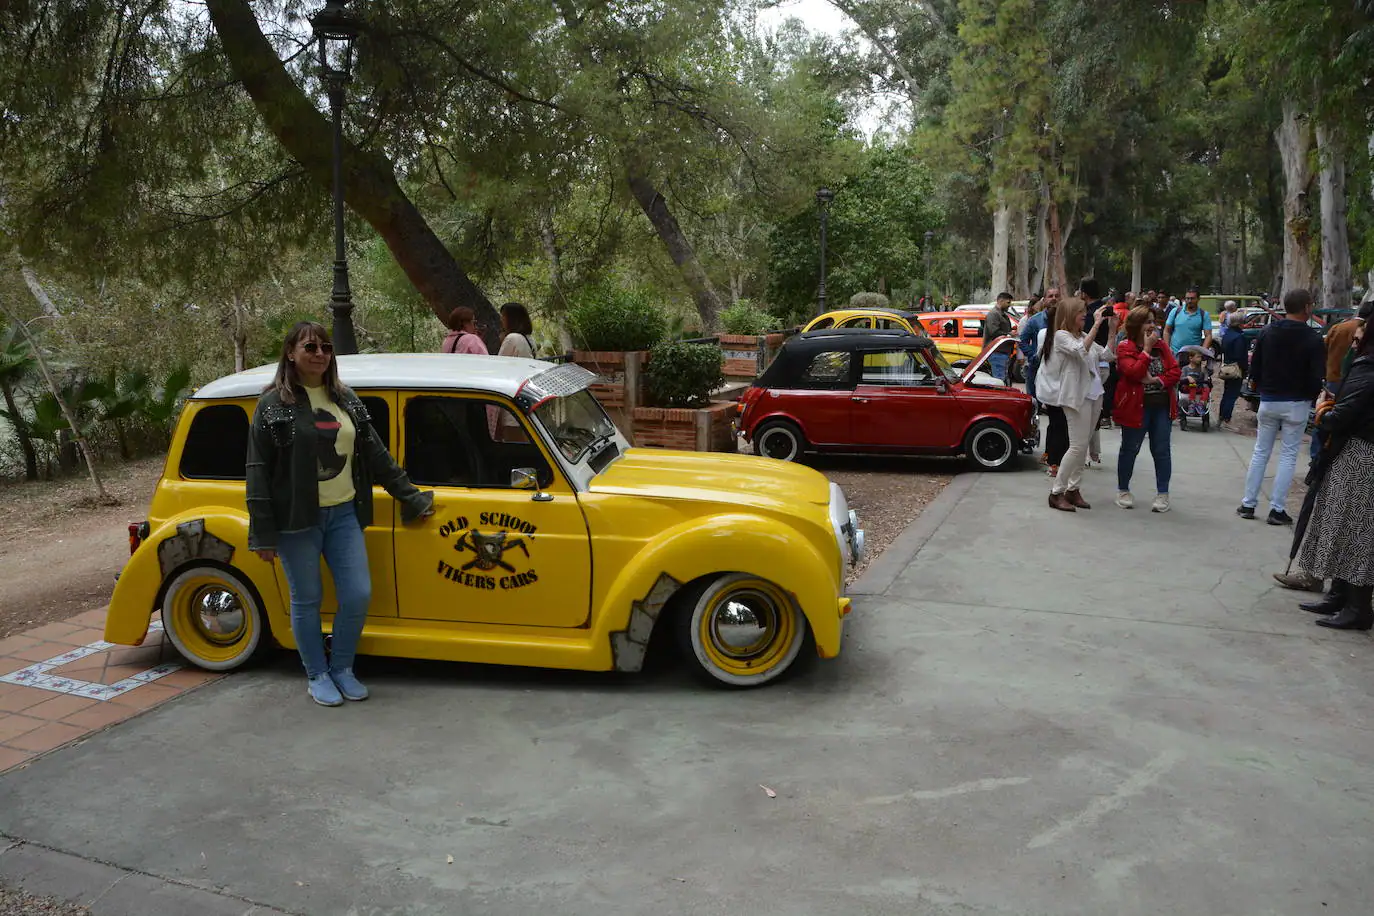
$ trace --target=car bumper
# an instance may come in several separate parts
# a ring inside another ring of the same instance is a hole
[[[1021,438],[1020,445],[1020,449],[1023,454],[1031,454],[1038,450],[1041,439],[1041,432],[1037,423],[1032,434]]]

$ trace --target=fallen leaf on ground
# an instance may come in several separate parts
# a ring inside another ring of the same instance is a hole
[[[776,798],[777,794],[775,790],[761,784],[758,786],[765,791],[766,795],[770,798]]]

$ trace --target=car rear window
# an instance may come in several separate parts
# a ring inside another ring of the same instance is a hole
[[[820,389],[851,389],[851,353],[836,351],[825,351],[815,355],[809,365],[798,378],[798,386],[803,388]]]
[[[180,464],[180,473],[183,478],[202,479],[244,480],[246,475],[246,456],[249,433],[249,417],[243,407],[237,404],[214,404],[201,409],[195,414],[185,438]]]

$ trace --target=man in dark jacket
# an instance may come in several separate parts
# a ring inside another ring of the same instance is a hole
[[[1243,499],[1237,513],[1243,518],[1254,519],[1259,493],[1276,438],[1283,442],[1273,485],[1267,522],[1271,525],[1291,525],[1293,521],[1286,511],[1286,499],[1294,473],[1311,406],[1322,389],[1326,352],[1320,335],[1307,324],[1313,301],[1309,290],[1297,289],[1284,296],[1285,318],[1271,323],[1257,341],[1251,358],[1250,375],[1261,401],[1258,413],[1258,432],[1246,481]]]

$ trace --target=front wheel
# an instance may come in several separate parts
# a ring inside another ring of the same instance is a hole
[[[235,572],[217,566],[203,565],[184,570],[169,583],[162,600],[162,618],[166,635],[178,652],[190,663],[210,671],[228,671],[242,666],[272,644],[270,635],[266,633],[266,620],[255,590]]]
[[[1001,470],[1009,466],[1016,453],[1016,442],[1010,429],[1005,424],[992,420],[980,422],[971,428],[965,438],[964,451],[973,463],[983,470]]]
[[[757,687],[774,681],[793,667],[807,639],[808,627],[805,618],[785,591],[772,582],[746,573],[731,573],[720,576],[708,585],[690,608],[682,607],[674,622],[678,641],[696,676],[715,686],[738,688]]]
[[[800,429],[790,421],[782,420],[769,420],[762,423],[754,437],[755,450],[758,455],[784,461],[800,461],[805,449],[805,438]]]

